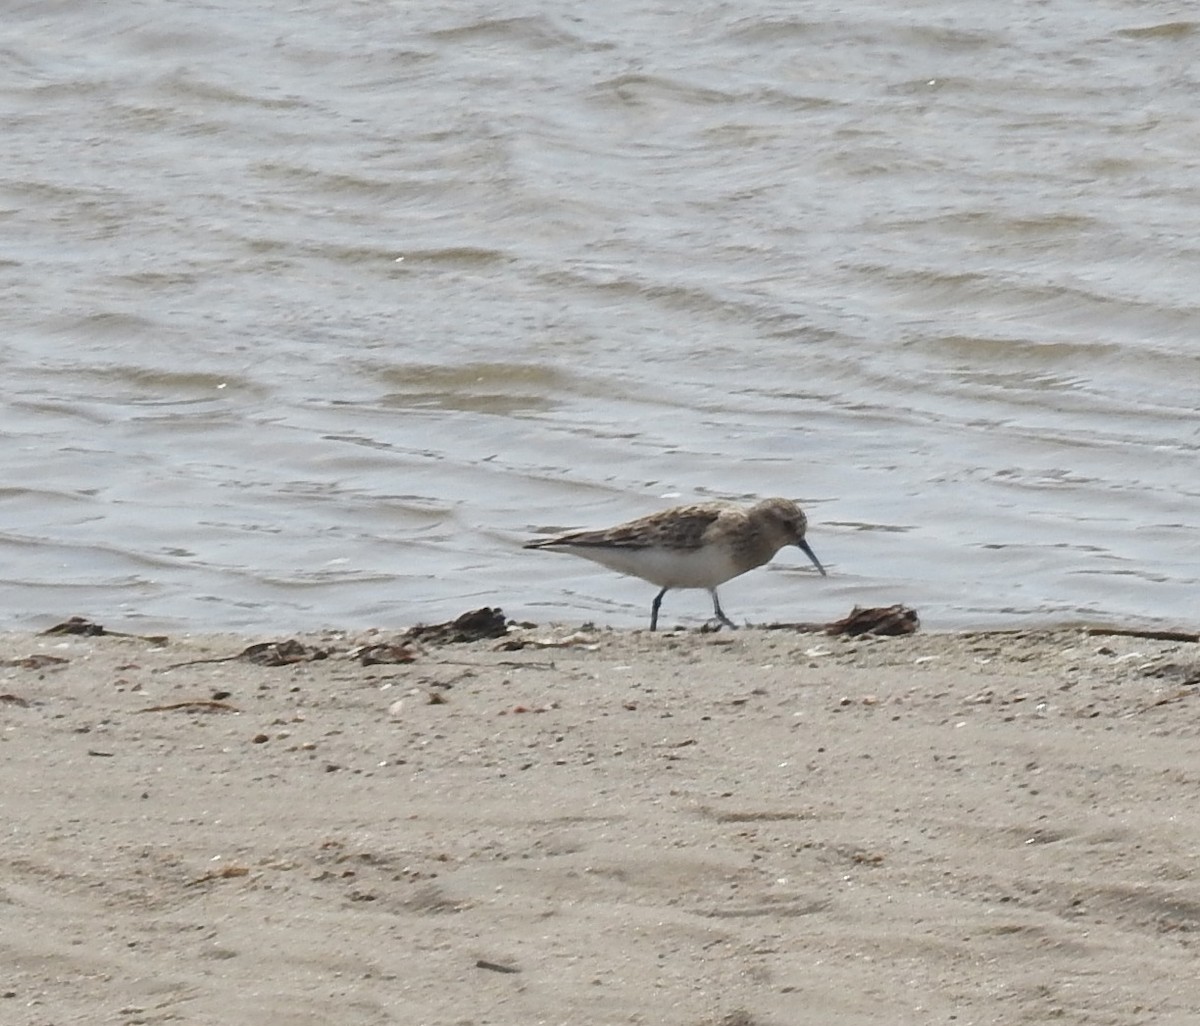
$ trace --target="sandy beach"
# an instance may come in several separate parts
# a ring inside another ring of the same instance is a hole
[[[0,1021],[17,1026],[186,1023],[219,1026],[638,1024],[700,1026],[1053,1023],[1194,1025],[1200,1015],[1197,932],[1200,927],[1200,647],[1185,640],[1097,634],[1080,629],[851,639],[782,630],[658,632],[518,626],[505,638],[458,644],[409,643],[389,653],[410,662],[365,664],[348,653],[397,636],[322,634],[297,639],[320,658],[271,666],[229,657],[270,638],[5,635],[0,643],[0,765],[5,843],[0,882]]]

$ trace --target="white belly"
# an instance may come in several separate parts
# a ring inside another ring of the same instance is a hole
[[[585,558],[619,572],[643,579],[662,588],[712,588],[752,568],[742,562],[735,562],[728,550],[712,546],[688,550],[674,550],[662,548],[606,548],[591,546],[558,545],[553,548]]]

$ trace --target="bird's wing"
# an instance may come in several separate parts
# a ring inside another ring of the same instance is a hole
[[[706,531],[719,519],[732,513],[727,507],[715,504],[698,504],[649,515],[608,529],[574,531],[548,539],[527,543],[528,548],[550,548],[558,546],[637,549],[667,543],[673,548],[692,549],[702,546]]]

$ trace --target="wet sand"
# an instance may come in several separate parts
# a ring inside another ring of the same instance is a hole
[[[1194,1024],[1200,1011],[1200,975],[1195,972],[1200,911],[1200,646],[1184,642],[1054,631],[846,639],[764,630],[646,634],[560,627],[517,630],[526,647],[502,649],[496,640],[416,649],[411,664],[360,666],[346,650],[382,636],[313,635],[300,640],[332,650],[327,659],[273,667],[238,661],[166,666],[236,653],[258,637],[184,636],[160,645],[128,638],[4,635],[0,643],[0,780],[5,838],[0,884],[1,1022],[17,1024],[116,1024],[529,1026],[536,1023],[755,1026],[968,1023]]]

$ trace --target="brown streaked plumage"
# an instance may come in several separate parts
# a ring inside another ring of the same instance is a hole
[[[733,629],[736,625],[722,611],[716,589],[721,583],[768,562],[784,545],[795,545],[805,552],[823,576],[826,572],[805,539],[806,516],[794,501],[772,497],[746,509],[723,501],[671,508],[603,530],[581,530],[526,543],[525,548],[561,551],[586,558],[619,572],[641,578],[661,588],[652,604],[650,630],[656,630],[661,600],[668,590],[679,588],[703,588],[711,594],[716,618]]]

